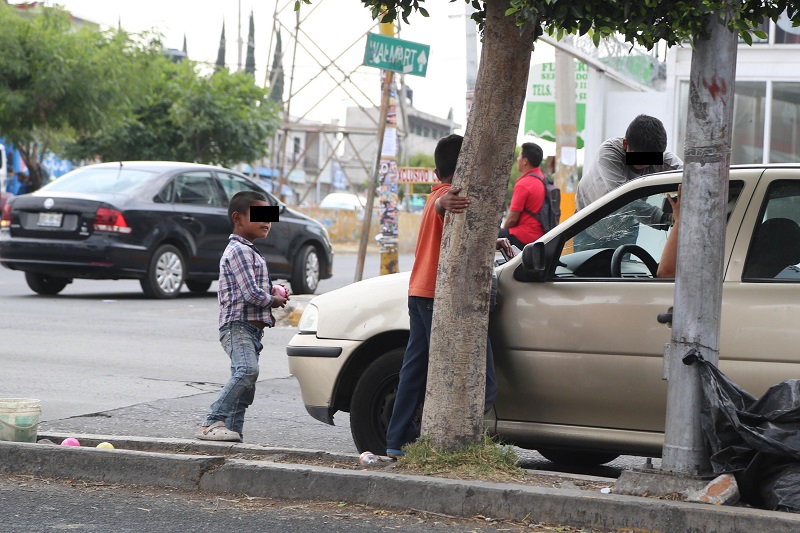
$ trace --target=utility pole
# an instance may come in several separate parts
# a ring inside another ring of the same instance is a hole
[[[555,55],[555,82],[556,144],[556,170],[555,185],[561,190],[561,217],[562,221],[574,214],[576,206],[575,197],[577,182],[577,163],[576,159],[577,149],[575,72],[574,61],[573,57],[556,48]]]
[[[726,215],[731,147],[733,96],[739,33],[728,30],[725,22],[711,16],[706,26],[710,34],[709,40],[697,40],[693,49],[689,83],[690,92],[684,160],[684,172],[679,233],[672,336],[666,355],[668,391],[662,470],[683,474],[709,473],[710,465],[705,451],[700,423],[701,387],[698,366],[690,364],[692,354],[698,354],[713,365],[718,365]]]
[[[380,113],[378,121],[377,154],[375,167],[368,191],[366,208],[363,222],[354,282],[362,280],[367,245],[369,237],[376,187],[380,182],[381,190],[382,217],[381,252],[381,275],[398,272],[397,229],[398,218],[397,205],[397,167],[396,160],[397,152],[396,111],[394,123],[389,124],[387,119],[390,111],[392,91],[394,86],[394,73],[385,69],[382,73],[382,95]],[[382,35],[394,37],[394,22],[380,24]],[[393,133],[386,134],[391,129]]]

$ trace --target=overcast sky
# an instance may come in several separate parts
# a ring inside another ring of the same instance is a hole
[[[241,5],[241,30],[244,43],[242,58],[244,63],[250,11],[254,14],[256,57],[256,81],[263,83],[271,57],[269,51],[276,0],[118,0],[50,0],[63,6],[77,16],[100,24],[104,27],[116,27],[119,21],[127,31],[139,32],[155,28],[162,33],[166,47],[181,49],[185,34],[190,58],[197,61],[212,63],[216,60],[223,20],[226,34],[226,61],[230,68],[237,68],[238,57],[239,5]],[[361,91],[378,103],[380,95],[377,69],[362,66],[352,76],[354,84],[344,84],[350,94],[340,90],[326,96],[336,84],[321,69],[317,62],[327,65],[329,61],[316,47],[320,47],[331,59],[344,54],[337,64],[348,74],[363,61],[365,40],[362,36],[374,26],[370,13],[358,0],[313,0],[311,7],[303,4],[300,14],[303,19],[295,64],[294,92],[308,83],[292,100],[292,115],[308,114],[308,118],[326,122],[337,117],[344,122],[344,109],[356,100],[365,105],[366,98]],[[414,106],[436,116],[445,117],[452,106],[455,121],[465,126],[466,58],[465,2],[448,3],[440,0],[427,6],[430,19],[415,14],[410,17],[410,25],[401,25],[400,38],[430,45],[431,51],[426,78],[406,76],[406,82],[414,91]],[[278,18],[285,28],[282,33],[285,52],[284,67],[287,71],[285,98],[288,92],[293,40],[289,34],[295,26],[294,0],[277,0]],[[535,54],[534,62],[552,61],[552,48],[542,43]]]

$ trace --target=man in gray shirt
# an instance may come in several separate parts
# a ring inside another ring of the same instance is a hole
[[[602,144],[590,164],[586,166],[582,177],[578,184],[576,199],[577,210],[581,210],[589,204],[630,180],[649,174],[682,168],[683,163],[675,154],[666,151],[667,139],[666,131],[660,119],[646,115],[639,115],[628,126],[625,137],[609,139]],[[576,250],[601,247],[615,247],[622,244],[635,243],[638,232],[638,222],[654,226],[669,222],[659,208],[643,202],[641,206],[629,205],[625,213],[616,213],[609,217],[608,224],[596,225],[588,229],[596,234],[591,236],[584,231],[576,237],[575,244]],[[663,164],[625,164],[629,153],[663,154]],[[606,235],[596,235],[597,231],[602,228]]]

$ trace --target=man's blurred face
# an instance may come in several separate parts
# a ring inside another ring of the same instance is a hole
[[[636,150],[632,150],[628,144],[626,139],[624,137],[622,142],[623,146],[623,149],[627,152],[631,152],[632,154]],[[645,169],[649,167],[649,165],[628,165],[631,166],[637,170],[641,170]]]
[[[528,162],[527,158],[523,157],[522,152],[519,153],[517,160],[517,170],[521,172],[524,172],[527,167],[528,163]]]

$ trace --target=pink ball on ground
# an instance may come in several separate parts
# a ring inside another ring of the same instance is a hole
[[[63,446],[80,446],[80,442],[75,438],[70,437],[63,440],[61,444]]]
[[[273,288],[273,295],[277,295],[286,298],[287,294],[286,290],[283,286],[279,285],[274,285]]]

